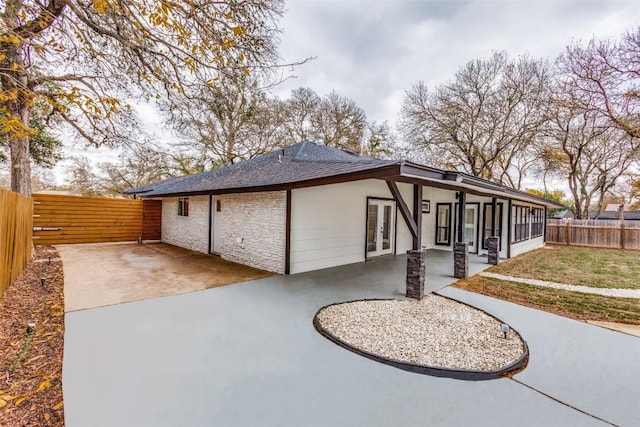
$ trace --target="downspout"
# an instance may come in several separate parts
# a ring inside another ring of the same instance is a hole
[[[212,252],[212,199],[212,195],[209,195],[209,209],[208,222],[209,226],[208,239],[208,253],[211,254]]]
[[[291,218],[292,196],[292,190],[288,189],[286,192],[286,220],[285,243],[285,275],[290,275],[290,266],[291,244]]]
[[[511,240],[512,218],[512,199],[508,199],[507,220],[508,218],[507,235],[507,258],[511,258]]]

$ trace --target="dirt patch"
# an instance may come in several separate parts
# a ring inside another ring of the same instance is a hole
[[[35,257],[22,272],[14,284],[10,286],[0,299],[0,393],[0,425],[4,427],[43,426],[64,426],[62,386],[62,369],[64,322],[63,272],[60,260],[54,247],[38,247],[35,252]],[[29,322],[36,326],[28,333]],[[50,264],[48,257],[52,257]]]
[[[127,243],[123,244],[102,244],[62,245],[57,247],[64,262],[65,284],[65,311],[80,310],[158,297],[168,296],[257,279],[274,275],[271,273],[223,260],[217,256],[202,254],[162,243],[141,245]]]

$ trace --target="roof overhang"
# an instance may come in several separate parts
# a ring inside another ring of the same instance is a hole
[[[333,175],[316,178],[267,185],[232,187],[196,190],[181,192],[168,192],[160,194],[154,193],[152,189],[142,187],[140,191],[127,193],[149,198],[162,197],[191,196],[273,191],[280,191],[326,185],[370,179],[380,179],[390,181],[417,184],[454,191],[463,191],[475,195],[519,200],[525,202],[557,208],[563,206],[559,203],[524,193],[483,179],[470,176],[459,172],[442,170],[409,162],[396,162],[359,171]]]

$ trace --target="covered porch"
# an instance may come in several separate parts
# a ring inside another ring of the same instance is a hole
[[[407,254],[399,254],[380,257],[367,261],[303,273],[291,276],[283,276],[284,281],[307,282],[322,284],[322,286],[312,287],[328,297],[327,302],[331,300],[335,301],[336,295],[340,295],[343,300],[374,298],[397,298],[406,296]],[[424,294],[437,291],[457,281],[453,274],[453,252],[444,250],[428,249],[426,253]],[[487,261],[487,256],[469,254],[469,275],[475,275],[492,266]]]

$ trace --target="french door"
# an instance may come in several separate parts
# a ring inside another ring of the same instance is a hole
[[[468,251],[471,253],[477,253],[478,251],[477,241],[478,229],[478,204],[467,204],[465,208],[465,212],[464,233],[464,239],[468,244]]]
[[[468,243],[468,253],[478,253],[478,231],[479,223],[478,219],[479,207],[479,203],[470,203],[465,205],[463,229],[463,240]],[[457,233],[460,226],[457,222],[458,215],[457,212],[459,208],[459,203],[455,207],[456,211],[455,238],[457,242]]]
[[[367,210],[367,239],[366,243],[367,258],[393,253],[394,248],[395,228],[395,202],[387,200],[369,199]]]

